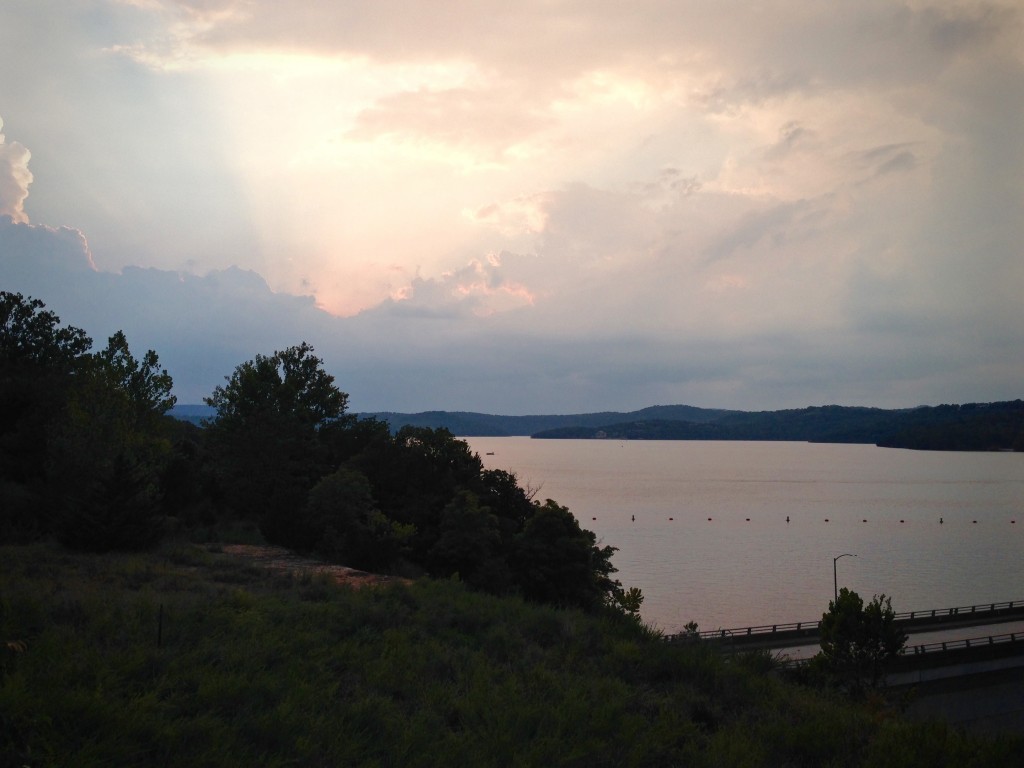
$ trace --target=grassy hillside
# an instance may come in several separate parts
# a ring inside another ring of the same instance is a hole
[[[276,575],[223,553],[217,546],[177,542],[148,555],[74,555],[49,544],[0,548],[0,766],[286,766],[913,766],[1020,765],[1023,742],[976,741],[944,726],[908,725],[880,702],[857,705],[783,681],[770,672],[763,656],[727,662],[701,646],[671,646],[622,615],[587,615],[471,593],[455,580],[351,589],[312,575]]]

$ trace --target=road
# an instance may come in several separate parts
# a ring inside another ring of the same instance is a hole
[[[908,639],[906,645],[908,649],[918,645],[968,639],[983,638],[993,635],[1015,634],[1024,635],[1024,621],[1013,621],[987,625],[953,628],[908,634]],[[813,643],[808,643],[775,649],[773,652],[794,660],[810,659],[821,649],[816,639]]]

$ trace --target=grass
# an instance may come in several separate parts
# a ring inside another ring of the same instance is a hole
[[[73,555],[49,544],[0,549],[0,766],[624,766],[750,766],[1019,765],[1024,751],[1021,740],[979,740],[942,725],[909,725],[884,706],[856,705],[780,680],[761,657],[730,664],[706,648],[670,646],[628,619],[558,610],[472,593],[453,580],[351,590],[314,575],[279,576],[222,554],[216,548],[180,542],[146,555]]]

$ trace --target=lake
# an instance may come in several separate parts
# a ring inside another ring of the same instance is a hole
[[[1024,599],[1024,454],[908,451],[871,446],[786,442],[535,440],[525,437],[476,437],[465,439],[488,468],[510,470],[542,500],[551,498],[568,508],[604,544],[619,548],[613,559],[623,585],[643,589],[643,618],[668,632],[679,632],[688,621],[696,621],[702,630],[820,619],[833,595],[833,564],[840,584],[858,592],[866,600],[876,593],[890,595],[896,612]]]

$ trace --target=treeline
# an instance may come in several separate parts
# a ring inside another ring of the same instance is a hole
[[[564,415],[536,415],[512,416],[456,411],[431,411],[416,413],[378,412],[363,415],[387,421],[395,431],[403,426],[417,426],[435,428],[445,428],[460,436],[528,436],[542,431],[572,427],[600,427],[607,424],[631,421],[669,420],[704,423],[734,412],[720,409],[707,409],[684,405],[654,406],[631,412],[600,412]],[[189,418],[191,414],[185,406],[177,415],[182,418]]]
[[[153,350],[136,359],[120,331],[98,352],[84,330],[66,326],[38,300],[0,291],[0,543],[25,542],[51,536],[75,550],[98,551],[152,547],[175,526],[196,532],[239,521],[256,525],[266,541],[363,569],[459,578],[472,587],[496,594],[517,594],[535,601],[591,609],[609,605],[635,613],[642,598],[638,590],[624,590],[613,577],[612,548],[599,546],[593,533],[581,528],[569,510],[548,499],[543,505],[507,471],[486,469],[467,444],[444,429],[406,427],[393,434],[384,421],[348,414],[347,399],[306,342],[241,363],[205,401],[215,414],[200,427],[171,417],[172,379]]]
[[[816,442],[876,444],[880,446],[935,450],[991,451],[996,450],[1024,451],[1024,400],[1006,402],[922,407],[906,410],[829,406],[777,411],[751,412],[732,411],[712,420],[642,419],[617,422],[596,426],[576,425],[541,431],[531,435],[536,438],[607,439],[805,441]]]

